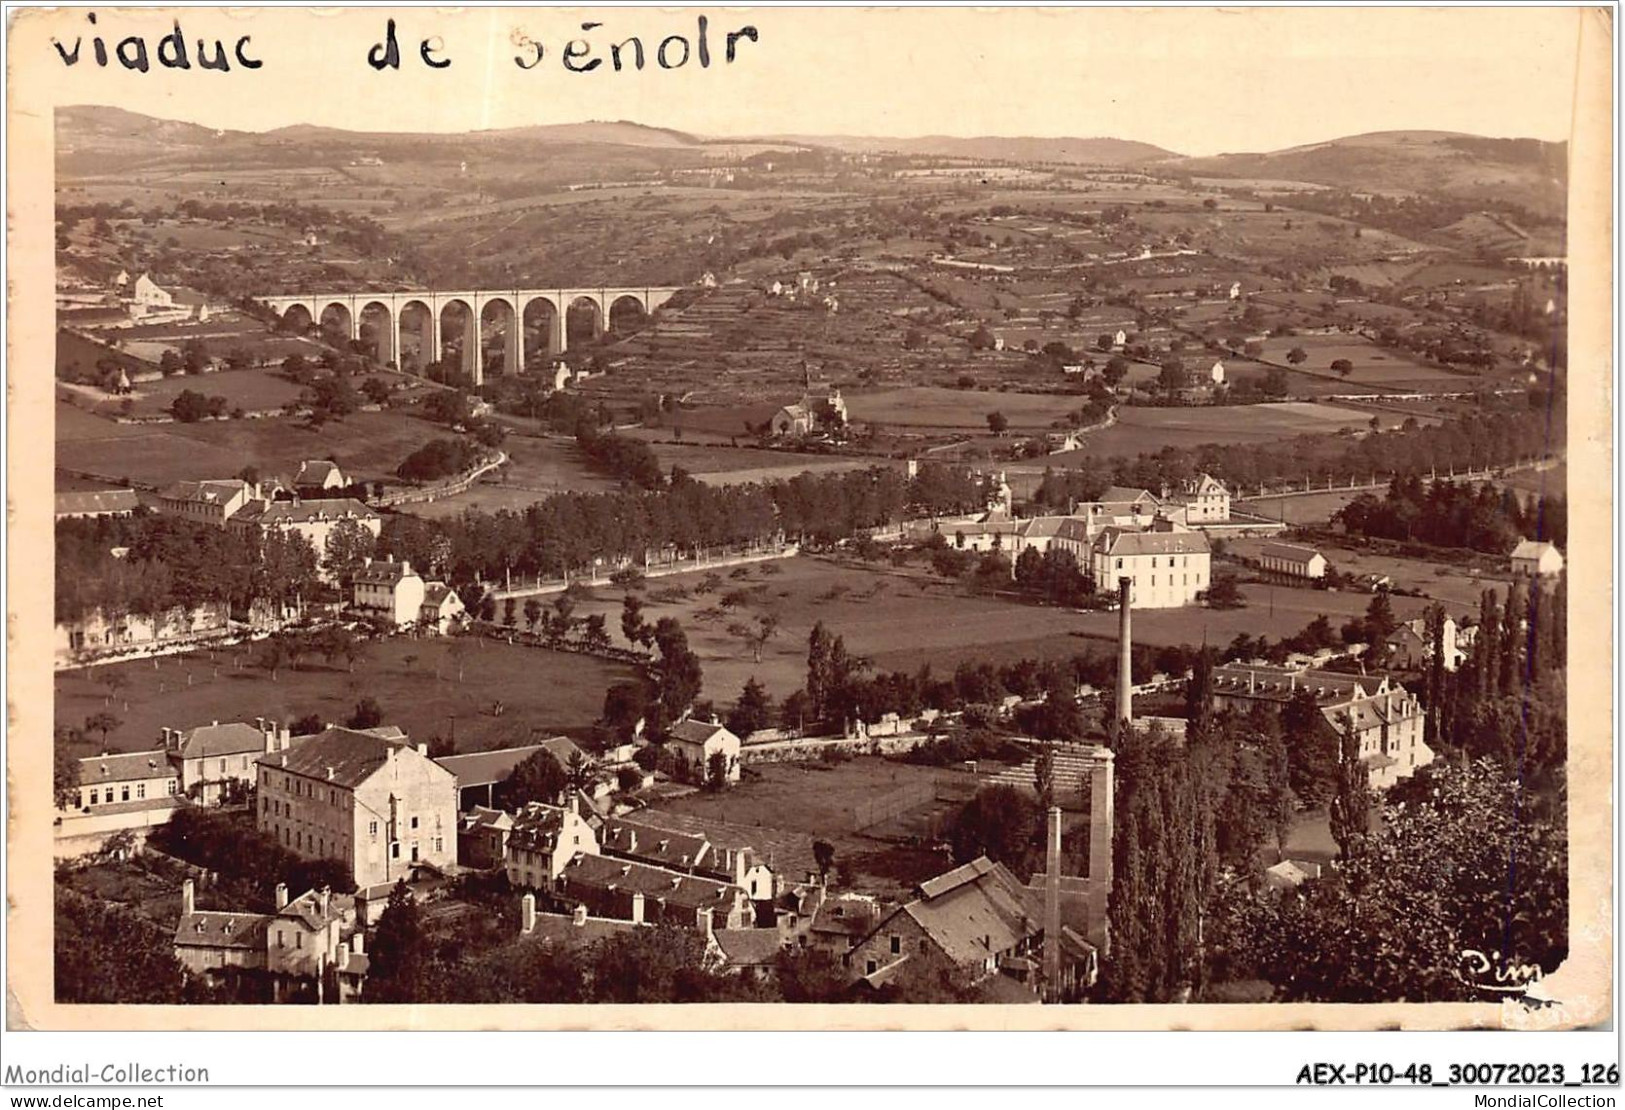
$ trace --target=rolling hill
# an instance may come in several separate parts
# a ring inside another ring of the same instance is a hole
[[[800,135],[780,135],[765,140],[814,146],[855,153],[889,153],[1016,162],[1119,166],[1136,165],[1177,159],[1181,156],[1151,144],[1112,138],[1042,137],[960,137],[937,135],[909,138]]]
[[[1390,131],[1359,135],[1267,153],[1228,153],[1211,157],[1184,159],[1176,164],[1179,170],[1203,176],[1296,180],[1361,191],[1434,192],[1460,197],[1516,203],[1542,215],[1560,217],[1566,204],[1567,145],[1530,139],[1494,139],[1440,131]]]

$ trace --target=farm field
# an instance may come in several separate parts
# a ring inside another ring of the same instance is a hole
[[[1211,645],[1222,647],[1241,634],[1277,639],[1294,634],[1323,613],[1335,628],[1354,617],[1363,616],[1372,598],[1368,593],[1338,592],[1260,583],[1243,583],[1241,589],[1247,603],[1243,609],[1215,610],[1203,607],[1157,610],[1136,610],[1133,614],[1133,639],[1138,644],[1157,645],[1200,644],[1204,639]],[[1117,635],[1117,614],[1105,611],[1081,614],[1076,618],[1082,634],[1114,642]],[[1396,597],[1391,599],[1395,616],[1404,621],[1420,615],[1428,603],[1427,599]]]
[[[1233,502],[1233,509],[1271,520],[1280,520],[1293,525],[1328,523],[1334,514],[1351,501],[1366,492],[1380,495],[1382,491],[1358,490],[1332,490],[1323,492],[1281,497],[1269,497]]]
[[[447,434],[444,429],[414,417],[391,412],[355,413],[317,432],[298,420],[283,417],[142,426],[124,425],[94,417],[58,404],[57,466],[160,486],[179,480],[231,477],[250,464],[270,475],[293,470],[301,460],[334,456],[347,472],[365,480],[390,477],[405,456],[426,442]]]
[[[1309,356],[1297,369],[1340,378],[1342,384],[1335,387],[1340,392],[1359,393],[1366,387],[1428,390],[1443,388],[1470,389],[1475,379],[1473,375],[1455,373],[1423,365],[1401,352],[1381,348],[1356,335],[1310,335],[1272,338],[1265,341],[1262,358],[1288,367],[1287,353],[1300,346]],[[1331,363],[1338,359],[1349,359],[1354,369],[1345,379],[1331,370]],[[1294,379],[1294,388],[1301,384]]]
[[[916,658],[908,667],[959,651],[971,626],[983,650],[1001,650],[1005,659],[1021,658],[1037,639],[1066,636],[1081,618],[1070,611],[1030,606],[996,598],[963,596],[957,586],[916,567],[901,571],[877,567],[848,567],[809,556],[747,566],[739,579],[726,569],[717,572],[724,583],[716,592],[657,602],[663,591],[694,588],[704,576],[704,572],[650,580],[642,592],[646,600],[645,619],[651,623],[666,615],[679,619],[703,665],[706,696],[721,706],[732,704],[746,680],[755,676],[775,699],[782,699],[805,682],[807,637],[819,619],[832,634],[844,636],[849,651],[872,657],[878,667],[889,668],[901,652]],[[752,650],[727,626],[768,610],[780,615],[778,634],[764,646],[761,663],[754,662]],[[577,605],[575,616],[604,612],[614,641],[622,643],[619,626],[622,592],[618,587],[603,587],[594,599]],[[724,615],[700,614],[717,608],[721,595],[737,589],[755,591],[747,605]]]
[[[718,571],[723,583],[715,592],[657,600],[666,590],[694,589],[704,572],[650,580],[644,590],[646,622],[670,615],[681,623],[704,669],[704,695],[721,707],[730,706],[747,680],[754,676],[777,701],[805,684],[807,638],[814,624],[821,620],[832,635],[842,635],[849,651],[871,658],[876,670],[915,670],[928,663],[940,675],[964,661],[1002,664],[1025,658],[1065,658],[1109,650],[1116,637],[1116,615],[1109,612],[1087,613],[962,592],[961,588],[924,570],[847,566],[808,556],[749,566],[738,579],[728,570]],[[1135,612],[1135,641],[1150,645],[1169,645],[1228,642],[1242,631],[1277,638],[1297,632],[1323,611],[1337,624],[1364,613],[1369,596],[1276,586],[1271,614],[1269,587],[1248,585],[1249,607],[1226,612],[1201,608]],[[623,645],[619,625],[622,589],[606,585],[576,607],[575,617],[604,612],[613,641]],[[755,662],[751,648],[729,625],[752,623],[759,612],[775,612],[781,621],[776,636],[763,646],[761,663]],[[1395,612],[1407,618],[1421,611],[1425,600],[1394,598]],[[724,610],[720,598],[736,589],[747,592],[740,605]]]
[[[1493,588],[1503,596],[1510,577],[1503,569],[1504,559],[1482,555],[1465,567],[1329,544],[1316,544],[1329,562],[1345,573],[1389,575],[1397,588],[1419,590],[1430,598],[1446,603],[1448,613],[1458,619],[1467,614],[1476,614],[1482,590]],[[1240,551],[1244,545],[1258,541],[1238,541],[1231,549]],[[1399,601],[1408,599],[1394,598],[1397,613]]]
[[[329,723],[342,723],[362,696],[373,696],[383,708],[386,723],[400,726],[417,742],[455,735],[458,752],[522,745],[535,737],[586,730],[600,714],[606,688],[636,675],[632,668],[588,656],[511,645],[479,637],[410,639],[397,637],[373,643],[353,673],[319,659],[304,660],[298,669],[282,667],[275,681],[253,662],[255,648],[246,646],[61,672],[55,675],[55,713],[58,724],[77,727],[89,715],[109,711],[122,722],[107,738],[110,751],[131,751],[157,746],[161,727],[189,728],[205,723],[265,717],[288,721],[315,712]],[[102,676],[114,669],[129,680],[109,702]],[[452,642],[466,653],[461,682],[457,678]],[[96,733],[77,755],[95,754],[102,738]],[[506,703],[501,717],[490,715],[494,700]]]
[[[301,386],[264,370],[248,369],[222,371],[201,375],[179,375],[155,381],[141,383],[128,395],[134,415],[151,416],[167,412],[173,401],[184,391],[190,390],[208,396],[223,396],[228,400],[230,409],[240,408],[250,412],[275,409],[301,396]],[[99,412],[118,411],[123,399],[111,398],[98,407]]]
[[[1206,444],[1251,444],[1283,440],[1307,433],[1329,434],[1367,426],[1369,415],[1354,408],[1308,402],[1287,402],[1242,406],[1171,408],[1123,406],[1118,409],[1115,425],[1086,435],[1084,446],[1077,451],[1048,456],[1047,464],[1062,467],[1074,460],[1155,453],[1165,447],[1190,448]]]
[[[891,426],[987,432],[986,415],[995,411],[1002,412],[1014,429],[1044,429],[1082,404],[1083,398],[1075,396],[972,391],[930,387],[917,387],[870,393],[853,393],[846,398],[851,419],[855,422],[879,423]]]

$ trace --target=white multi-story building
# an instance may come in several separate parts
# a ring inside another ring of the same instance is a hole
[[[1109,527],[1095,537],[1091,551],[1091,571],[1098,591],[1110,592],[1122,577],[1130,580],[1130,601],[1134,609],[1171,608],[1195,604],[1198,594],[1211,584],[1211,549],[1206,536],[1202,532],[1162,530],[1139,532]]]

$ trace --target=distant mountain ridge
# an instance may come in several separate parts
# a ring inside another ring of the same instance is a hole
[[[762,137],[764,141],[786,142],[827,148],[852,153],[893,153],[906,155],[951,157],[1005,161],[1091,165],[1134,165],[1178,159],[1180,155],[1148,143],[1104,137],[1001,137],[997,136],[965,137],[933,135],[910,138],[868,137],[837,135],[771,135]]]
[[[1184,159],[1175,165],[1178,170],[1200,176],[1294,180],[1364,191],[1436,192],[1463,197],[1510,201],[1545,214],[1561,213],[1566,203],[1567,143],[1527,139],[1496,139],[1451,132],[1410,130],[1368,133],[1266,153],[1227,153],[1209,157]]]
[[[1496,139],[1451,132],[1421,130],[1373,132],[1274,151],[1186,157],[1148,143],[1105,137],[961,137],[938,135],[903,138],[792,134],[751,136],[704,136],[622,120],[539,125],[456,133],[364,132],[301,124],[262,133],[208,128],[197,124],[158,119],[113,107],[82,105],[57,109],[57,137],[68,168],[80,165],[105,172],[121,166],[232,154],[250,158],[306,146],[334,158],[342,152],[419,157],[469,157],[480,154],[520,155],[535,148],[576,148],[583,158],[595,147],[618,149],[628,158],[657,159],[664,155],[701,157],[721,147],[771,144],[862,153],[883,153],[1019,163],[1137,168],[1202,176],[1300,181],[1359,191],[1431,192],[1478,200],[1513,202],[1536,213],[1560,218],[1566,203],[1567,143],[1526,139]]]

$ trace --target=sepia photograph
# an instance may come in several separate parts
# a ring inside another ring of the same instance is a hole
[[[602,1005],[648,1007],[647,1027],[864,1028],[949,1019],[1043,1028],[1573,1027],[1613,1018],[1610,12],[1583,7],[1387,9],[68,9],[11,13],[10,602],[9,1022],[40,1028],[298,1028],[321,1013],[341,1028],[546,1028],[588,1022]],[[480,1008],[520,1005],[533,1016],[484,1020]]]

